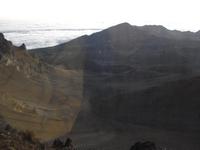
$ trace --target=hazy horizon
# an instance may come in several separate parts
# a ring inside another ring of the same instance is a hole
[[[88,35],[98,31],[101,29],[74,29],[66,27],[65,24],[56,24],[40,23],[17,21],[16,22],[10,21],[1,21],[0,19],[0,32],[2,32],[8,40],[12,41],[14,45],[20,46],[23,43],[25,43],[26,47],[29,49],[39,48],[55,46],[56,45],[67,42],[73,39],[86,34]]]
[[[120,0],[116,1],[112,0],[107,1],[105,0],[100,1],[88,0],[83,1],[73,0],[50,0],[52,1],[44,0],[15,0],[17,1],[9,0],[1,1],[2,7],[0,10],[0,21],[5,20],[11,20],[15,22],[22,22],[24,21],[38,23],[46,23],[50,24],[54,23],[59,24],[65,24],[67,28],[105,28],[124,22],[129,22],[130,24],[139,26],[146,25],[162,25],[171,30],[192,31],[196,31],[200,30],[200,11],[198,7],[200,2],[196,0],[185,1],[177,0],[167,0],[169,1],[155,0],[148,1],[142,0]]]
[[[105,27],[107,28],[91,28],[93,27],[88,28],[71,26],[65,23],[59,23],[53,22],[55,23],[44,22],[24,21],[16,21],[18,20],[12,21],[4,20],[0,20],[0,32],[2,32],[8,40],[12,41],[14,45],[20,46],[24,42],[27,48],[27,49],[31,49],[49,47],[58,45],[69,41],[81,36],[85,35],[89,35],[93,33],[98,32],[102,30],[111,27],[109,26]],[[165,26],[163,26],[169,30],[173,30],[174,29],[170,29]],[[111,26],[114,26],[118,24],[115,24]],[[130,24],[134,26],[136,25],[134,24]],[[125,22],[120,22],[123,23]]]
[[[50,0],[52,1],[44,0],[5,0],[7,1],[0,0],[2,7],[0,10],[0,32],[4,33],[6,38],[12,41],[17,45],[26,44],[28,49],[54,46],[63,43],[86,34],[88,35],[106,28],[122,23],[127,22],[133,25],[139,26],[150,25],[161,25],[170,30],[175,30],[196,32],[200,30],[200,10],[198,7],[200,3],[196,0],[185,1],[177,0],[167,0],[169,1],[155,0],[148,1],[142,0],[120,0],[116,1],[112,0],[103,0],[99,1],[95,0],[86,0],[82,1],[74,0]]]

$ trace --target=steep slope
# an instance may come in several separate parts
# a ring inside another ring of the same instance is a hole
[[[82,71],[57,69],[51,66],[47,65],[43,63],[36,57],[34,58],[27,53],[26,49],[24,44],[20,47],[13,46],[11,42],[6,40],[2,34],[0,34],[0,84],[2,88],[0,88],[0,114],[4,120],[10,124],[18,129],[24,130],[28,130],[33,131],[36,136],[42,140],[50,139],[61,135],[66,133],[70,131],[73,124],[79,111],[82,98]]]
[[[198,108],[200,104],[198,100],[199,95],[198,91],[199,87],[196,79],[200,74],[200,40],[198,32],[196,33],[189,32],[171,31],[161,26],[148,26],[138,27],[124,23],[93,34],[90,36],[84,36],[64,44],[49,48],[39,49],[30,52],[36,54],[41,58],[48,63],[70,69],[83,70],[84,74],[83,85],[84,98],[83,111],[79,116],[84,116],[80,120],[89,115],[94,115],[98,118],[102,118],[111,121],[123,122],[125,124],[131,123],[178,130],[199,130],[199,116],[200,112]],[[184,87],[178,85],[185,85],[185,89]],[[184,91],[183,95],[180,91]]]

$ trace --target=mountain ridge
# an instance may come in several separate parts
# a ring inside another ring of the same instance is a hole
[[[120,47],[126,47],[125,49],[140,49],[139,44],[140,43],[149,42],[150,44],[155,42],[156,41],[160,41],[160,44],[164,44],[163,41],[165,41],[172,45],[173,44],[178,44],[178,43],[187,45],[188,47],[188,42],[192,41],[192,45],[197,45],[197,44],[200,39],[199,37],[197,37],[195,33],[190,32],[188,37],[187,32],[176,31],[172,31],[162,27],[165,31],[166,35],[164,35],[160,34],[153,30],[149,30],[153,27],[154,28],[158,27],[156,26],[133,26],[127,23],[124,23],[117,25],[104,30],[93,34],[89,36],[85,35],[78,38],[54,47],[45,48],[34,50],[29,51],[30,53],[34,53],[36,54],[45,61],[51,64],[55,63],[57,64],[63,61],[60,59],[64,58],[65,60],[64,55],[68,55],[66,51],[66,53],[64,53],[66,45],[69,52],[69,50],[74,48],[72,46],[70,49],[70,45],[75,46],[75,45],[79,45],[82,43],[83,46],[81,51],[76,48],[78,50],[74,50],[72,51],[77,51],[77,54],[72,52],[70,52],[73,56],[65,56],[66,58],[71,59],[70,57],[79,57],[83,62],[83,56],[85,52],[84,47],[89,47],[92,43],[93,47],[95,43],[98,44],[105,45],[107,43],[108,46],[112,46],[108,43],[111,42],[115,49],[120,49]],[[63,53],[61,58],[58,58],[57,57],[56,53],[59,53]],[[70,62],[66,62],[66,64],[70,64]],[[98,45],[94,46],[98,47]],[[147,28],[151,27],[150,29]],[[112,41],[109,40],[112,39]],[[81,64],[81,62],[78,63]],[[178,35],[177,37],[175,36]],[[64,64],[63,62],[62,65]],[[138,44],[138,48],[137,47]]]
[[[38,87],[46,96],[43,96],[40,105],[43,103],[51,104],[51,110],[57,110],[57,113],[46,113],[50,120],[51,116],[56,120],[64,120],[68,118],[59,128],[57,132],[51,135],[51,137],[59,136],[63,133],[70,133],[66,135],[74,138],[76,143],[83,143],[100,145],[107,149],[128,149],[127,145],[134,139],[150,139],[156,142],[172,145],[172,149],[185,150],[192,149],[199,150],[199,128],[200,122],[199,118],[200,110],[199,94],[200,84],[199,80],[200,74],[200,47],[199,38],[196,33],[173,31],[168,30],[161,26],[151,26],[139,27],[124,23],[93,34],[89,36],[83,36],[66,43],[57,46],[29,51],[30,55],[38,55],[41,61],[51,65],[49,72],[45,76],[45,80],[38,78],[40,82],[45,83]],[[34,97],[34,101],[38,102],[38,97],[29,95]],[[24,76],[18,75],[14,81]],[[45,122],[45,116],[43,127],[49,124]],[[35,110],[41,112],[41,108]],[[32,83],[29,87],[35,86]],[[29,93],[28,88],[25,93]],[[59,106],[63,106],[61,111]],[[58,125],[51,124],[53,127]],[[20,80],[25,82],[28,80]],[[51,132],[51,130],[46,131]]]
[[[162,116],[169,119],[167,121],[169,126],[174,126],[178,131],[178,125],[185,124],[187,122],[184,118],[184,110],[174,109],[173,112],[178,114],[177,119],[173,120],[168,112],[162,111],[165,107],[168,107],[166,103],[173,103],[172,105],[176,105],[170,100],[170,96],[166,100],[165,96],[168,94],[177,97],[177,104],[181,96],[177,94],[172,95],[171,90],[163,90],[158,93],[149,89],[154,88],[158,89],[169,83],[173,82],[170,86],[171,88],[177,85],[176,81],[181,80],[184,82],[199,76],[200,69],[200,50],[199,38],[195,33],[189,32],[171,31],[162,26],[144,26],[140,27],[131,25],[127,23],[122,23],[91,35],[80,37],[64,44],[49,48],[30,51],[30,53],[35,53],[46,62],[56,66],[61,66],[70,69],[83,70],[84,74],[84,96],[86,105],[90,108],[88,114],[93,113],[109,120],[121,120],[122,122],[126,122],[131,119],[133,124],[139,118],[138,124],[152,124],[154,119],[158,120],[157,125],[166,128],[162,122]],[[191,113],[189,116],[193,119],[190,127],[184,127],[188,130],[199,130],[198,127],[199,122]],[[185,108],[190,105],[189,100],[189,92],[188,95],[181,107]],[[160,102],[152,105],[146,101],[155,101],[156,97],[159,97]],[[150,117],[143,109],[145,108],[151,110]],[[145,117],[142,119],[137,117],[138,112]],[[146,97],[146,91],[150,92],[151,97]],[[161,115],[157,115],[158,118],[154,118],[159,111]],[[196,84],[193,88],[199,88]],[[199,112],[197,109],[191,111]],[[147,119],[152,117],[152,120]],[[176,87],[174,91],[178,90]],[[135,107],[133,109],[129,106]],[[181,119],[178,121],[179,116]]]

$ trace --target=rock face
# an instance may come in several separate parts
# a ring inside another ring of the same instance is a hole
[[[200,37],[198,33],[174,31],[171,31],[161,26],[144,26],[142,27],[132,26],[127,23],[123,23],[94,34],[90,36],[84,36],[64,44],[53,47],[40,49],[30,52],[36,54],[46,62],[51,64],[69,69],[83,70],[84,74],[83,83],[84,102],[82,111],[88,114],[94,114],[99,117],[112,121],[120,122],[125,124],[129,123],[138,124],[162,128],[181,130],[200,130],[200,113],[199,109],[200,105],[198,98],[200,96],[199,92],[200,60]]]
[[[3,34],[0,34],[0,57],[1,55],[0,64],[0,114],[5,121],[14,127],[21,130],[28,130],[33,131],[37,138],[44,140],[51,139],[66,133],[70,131],[74,122],[79,111],[82,98],[82,72],[75,70],[70,70],[58,69],[52,66],[46,64],[42,62],[36,57],[32,57],[26,50],[26,46],[24,44],[18,48],[4,38]]]
[[[12,43],[9,41],[8,41],[5,39],[3,34],[1,32],[0,34],[0,52],[1,56],[4,54],[11,54],[11,49]]]

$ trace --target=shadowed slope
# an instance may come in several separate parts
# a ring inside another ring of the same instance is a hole
[[[49,63],[67,68],[72,68],[84,71],[84,96],[87,109],[98,116],[112,120],[119,120],[123,122],[127,122],[138,123],[148,125],[156,124],[158,126],[171,128],[173,125],[176,129],[180,129],[179,125],[186,129],[198,130],[199,120],[190,118],[195,118],[194,114],[199,114],[198,108],[193,106],[190,102],[191,96],[195,99],[198,97],[198,93],[194,94],[186,89],[187,95],[183,98],[180,93],[173,92],[170,90],[176,87],[177,83],[171,84],[169,88],[161,88],[167,84],[179,80],[189,80],[193,81],[193,77],[199,76],[200,66],[200,39],[198,33],[189,32],[171,31],[161,26],[142,26],[144,27],[132,26],[126,22],[94,34],[90,36],[84,36],[64,44],[49,48],[35,50],[30,52],[37,54],[45,61]],[[198,89],[196,84],[191,88]],[[165,123],[162,122],[162,118],[166,118]],[[190,122],[190,125],[185,126],[186,122]],[[196,105],[199,105],[199,102],[195,100]],[[177,119],[171,118],[175,115]],[[184,109],[188,110],[185,113]],[[166,96],[171,95],[171,97]]]

